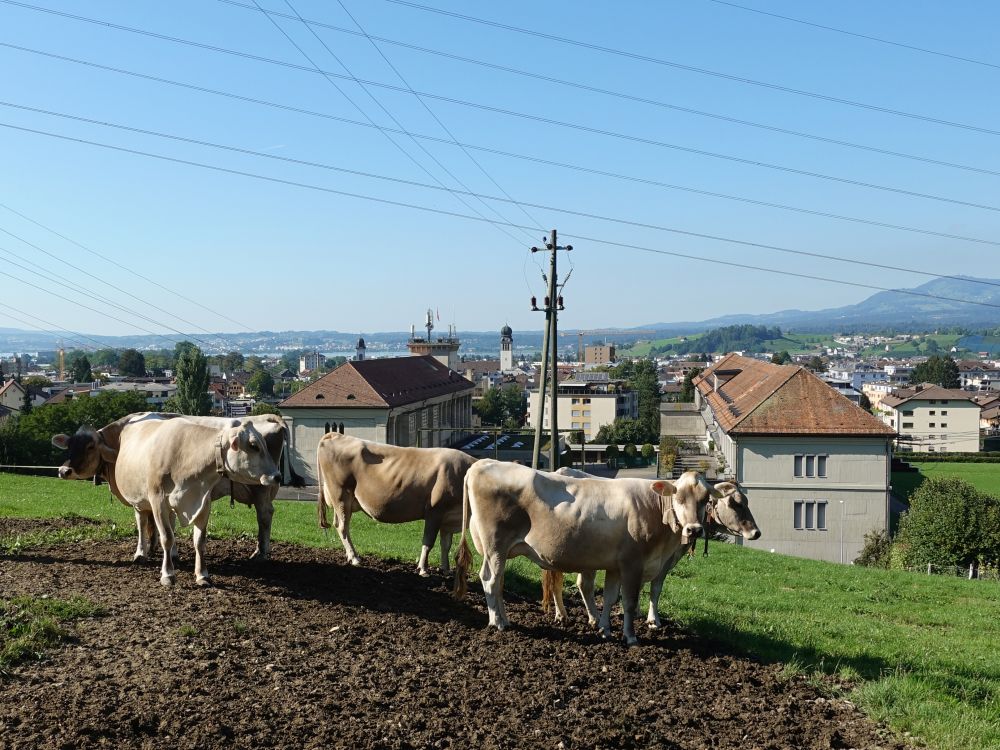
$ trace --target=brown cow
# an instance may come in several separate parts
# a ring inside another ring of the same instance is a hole
[[[323,435],[317,447],[317,462],[319,483],[318,516],[321,528],[330,528],[325,513],[328,505],[334,510],[336,528],[350,564],[359,565],[360,559],[350,538],[350,519],[353,511],[361,510],[375,520],[385,523],[401,523],[424,519],[424,528],[421,552],[417,563],[420,575],[428,576],[427,558],[440,530],[441,566],[444,573],[449,572],[448,556],[453,534],[461,528],[463,478],[475,459],[460,451],[446,448],[418,448],[391,446],[337,433]]]
[[[464,596],[471,557],[464,531],[467,527],[483,560],[480,576],[486,597],[490,624],[502,630],[508,626],[503,600],[504,569],[507,558],[524,554],[544,569],[583,571],[606,570],[606,588],[624,591],[624,638],[629,645],[637,643],[633,623],[642,580],[649,580],[680,547],[701,530],[701,519],[714,488],[697,483],[678,487],[666,480],[577,478],[542,472],[485,458],[469,469],[465,481],[462,536],[457,562],[455,596]]]
[[[85,479],[99,477],[107,481],[114,496],[127,505],[118,490],[115,475],[115,465],[122,432],[127,426],[145,421],[182,418],[195,423],[218,428],[237,426],[249,420],[261,434],[273,460],[278,464],[284,445],[288,439],[288,429],[281,417],[273,414],[250,417],[245,420],[217,417],[200,417],[161,412],[141,412],[128,415],[97,430],[83,426],[73,436],[57,435],[51,439],[54,446],[68,450],[68,460],[60,467],[59,476],[65,479]],[[236,483],[220,477],[212,491],[212,500],[228,495],[235,501],[255,508],[258,524],[258,542],[251,558],[269,559],[271,527],[274,510],[273,502],[278,490],[278,486],[254,486]],[[139,536],[134,560],[145,559],[149,554],[154,527],[152,515],[136,509],[136,520]],[[288,461],[293,486],[301,486],[305,483]]]

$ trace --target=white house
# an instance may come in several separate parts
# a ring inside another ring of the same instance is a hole
[[[979,452],[981,406],[975,400],[976,393],[955,389],[946,389],[930,383],[924,383],[907,388],[899,389],[882,398],[881,405],[884,422],[899,433],[897,444],[900,451],[932,452]]]
[[[891,443],[895,431],[844,397],[805,368],[793,365],[777,365],[737,355],[728,355],[694,379],[696,398],[710,437],[724,458],[724,473],[739,482],[746,492],[763,536],[746,545],[797,556],[843,562],[853,561],[862,549],[866,532],[888,528]]]
[[[578,430],[583,432],[588,443],[594,439],[601,427],[612,423],[617,417],[638,418],[638,395],[619,380],[611,380],[606,372],[583,373],[578,371],[572,378],[559,382],[557,392],[557,419],[560,430]],[[539,389],[528,392],[527,424],[536,424],[539,408]],[[547,392],[543,412],[543,429],[550,426],[550,397]]]

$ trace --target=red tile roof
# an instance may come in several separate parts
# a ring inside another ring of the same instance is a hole
[[[882,398],[882,404],[894,408],[910,400],[958,400],[977,401],[975,392],[964,391],[960,389],[947,389],[932,383],[924,383],[910,387],[898,389]]]
[[[829,435],[890,436],[896,433],[881,421],[850,401],[803,367],[792,365],[777,365],[751,358],[730,354],[695,378],[693,383],[711,407],[719,424],[725,432],[737,435]]]
[[[388,408],[400,406],[447,394],[473,390],[473,384],[430,356],[406,356],[400,357],[347,362],[281,402],[278,408],[328,408],[335,407]]]

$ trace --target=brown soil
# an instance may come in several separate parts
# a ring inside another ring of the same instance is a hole
[[[443,577],[419,578],[411,565],[366,558],[366,568],[347,567],[341,551],[275,544],[271,563],[247,561],[245,545],[211,539],[209,564],[216,585],[203,590],[194,585],[189,544],[182,544],[177,587],[169,591],[158,584],[158,566],[128,564],[132,546],[126,542],[86,542],[32,549],[13,557],[0,557],[0,595],[81,595],[104,606],[106,615],[76,623],[74,639],[42,660],[21,664],[0,681],[0,745],[6,748],[426,748],[787,748],[904,748],[845,701],[824,699],[802,680],[781,680],[779,665],[761,665],[669,625],[659,632],[641,630],[638,648],[603,642],[587,628],[578,605],[573,626],[554,627],[535,602],[508,595],[511,631],[486,630],[485,606],[476,586],[466,602],[453,602]]]

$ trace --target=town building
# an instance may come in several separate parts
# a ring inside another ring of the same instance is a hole
[[[696,404],[706,425],[707,437],[721,456],[721,474],[740,482],[763,534],[760,540],[744,543],[749,546],[795,556],[843,562],[853,561],[863,548],[866,532],[888,529],[892,429],[829,387],[808,369],[793,365],[778,365],[730,353],[694,379]]]
[[[616,349],[614,344],[606,344],[602,345],[587,345],[584,349],[584,365],[597,365],[610,364],[616,362]]]
[[[511,327],[505,324],[501,329],[500,350],[500,370],[504,372],[510,371],[514,369],[513,358],[513,335]]]
[[[316,447],[323,434],[335,431],[374,441],[396,445],[426,447],[447,446],[466,435],[472,420],[472,383],[431,356],[412,356],[347,362],[277,404],[290,428],[290,451],[295,467],[316,483]]]
[[[576,372],[569,378],[558,383],[557,394],[557,419],[560,430],[581,430],[587,441],[592,441],[602,426],[610,424],[617,418],[625,417],[634,419],[638,417],[638,394],[627,387],[624,380],[611,380],[607,372]],[[537,424],[539,389],[529,391],[527,419],[528,424]],[[544,430],[550,426],[550,400],[547,393],[542,417]]]
[[[365,360],[367,347],[363,337],[359,337],[356,347],[355,361],[361,361]]]
[[[995,386],[1000,387],[1000,371],[995,366],[975,360],[961,360],[956,363],[959,371],[960,387],[965,390],[982,391],[987,391]]]
[[[300,355],[299,362],[299,373],[301,374],[318,370],[323,365],[324,357],[317,351],[311,351]]]
[[[976,402],[975,393],[958,389],[946,389],[930,383],[923,383],[907,388],[898,389],[881,400],[882,418],[886,425],[898,432],[897,449],[901,452],[978,452],[980,448],[980,405]]]
[[[454,327],[449,324],[449,331],[447,336],[434,338],[432,332],[434,328],[433,311],[428,309],[424,327],[427,329],[427,337],[418,337],[415,333],[415,328],[411,324],[411,335],[406,345],[412,356],[432,356],[449,369],[460,370],[458,351],[461,345]]]
[[[9,413],[14,414],[19,414],[23,409],[25,401],[26,387],[21,384],[15,379],[11,378],[0,386],[0,406]]]

